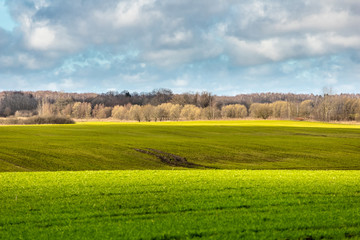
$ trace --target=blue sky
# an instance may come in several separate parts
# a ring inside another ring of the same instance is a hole
[[[234,95],[242,93],[267,92],[321,93],[324,87],[331,87],[335,93],[360,93],[360,0],[319,0],[315,1],[301,0],[246,0],[242,1],[230,0],[171,0],[167,1],[149,0],[113,0],[101,1],[89,0],[85,1],[77,0],[0,0],[0,90],[51,90],[71,92],[106,92],[110,90],[149,91],[158,88],[168,88],[177,93],[188,91],[208,91],[220,95]]]

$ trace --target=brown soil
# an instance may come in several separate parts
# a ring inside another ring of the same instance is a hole
[[[188,162],[186,158],[176,155],[169,153],[168,153],[155,149],[148,148],[144,149],[139,149],[135,148],[134,150],[135,150],[142,153],[154,156],[161,160],[164,163],[171,166],[181,167],[190,168],[213,168],[201,165]]]

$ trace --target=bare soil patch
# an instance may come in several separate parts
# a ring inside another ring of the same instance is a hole
[[[181,167],[190,168],[213,168],[201,165],[188,162],[186,158],[173,154],[165,152],[164,152],[160,150],[150,148],[142,149],[135,148],[134,150],[142,153],[154,156],[161,160],[164,163],[171,166]]]

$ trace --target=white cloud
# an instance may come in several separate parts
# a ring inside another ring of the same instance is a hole
[[[43,52],[51,58],[57,58],[61,57],[65,55],[72,54],[82,49],[83,44],[76,39],[69,35],[68,30],[64,26],[58,25],[45,24],[41,22],[39,23],[33,23],[29,28],[25,30],[27,32],[26,37],[27,37],[28,47],[32,50],[37,50]]]
[[[151,51],[145,52],[143,55],[143,59],[148,62],[152,64],[155,64],[164,67],[171,67],[188,62],[194,59],[197,50],[189,48],[190,49],[181,49],[177,50],[167,49],[162,49]]]
[[[37,59],[28,54],[24,53],[25,54],[19,54],[17,57],[18,63],[25,66],[27,69],[31,69],[35,70],[40,68],[41,64],[37,61]]]
[[[189,83],[188,79],[179,78],[173,81],[173,85],[176,87],[186,87]]]
[[[159,17],[159,12],[150,10],[155,1],[156,0],[135,0],[133,1],[122,1],[118,2],[115,8],[103,10],[94,9],[93,14],[97,22],[99,22],[115,28],[133,27],[137,27],[147,25],[152,22],[150,20],[154,17]]]
[[[68,3],[52,19],[50,14],[40,15],[48,17],[38,17],[37,13],[41,10],[45,13],[58,3],[42,0],[37,0],[33,9],[27,7],[17,17],[20,21],[20,28],[30,49],[45,53],[36,57],[48,57],[49,62],[92,48],[108,47],[110,51],[124,51],[129,45],[141,52],[138,60],[143,60],[145,64],[156,65],[164,67],[176,67],[183,64],[204,59],[209,59],[222,54],[228,54],[232,56],[235,64],[244,65],[281,61],[291,58],[331,54],[348,48],[359,48],[360,31],[356,23],[360,22],[360,15],[353,13],[354,6],[358,6],[355,1],[348,0],[344,2],[334,0],[314,2],[305,1],[289,2],[256,0],[239,2],[230,0],[220,1],[213,1],[211,5],[206,1],[199,1],[195,3],[188,1],[175,3],[152,0],[116,1],[110,1],[101,5],[95,2],[87,3],[77,3],[78,10],[72,9]],[[80,5],[84,7],[81,11]]]
[[[360,49],[360,35],[347,36],[343,36],[332,33],[330,34],[328,34],[327,39],[328,44],[345,48],[356,48]]]
[[[25,52],[20,52],[16,53],[12,55],[8,55],[0,56],[0,68],[7,69],[7,70],[20,68],[24,68],[28,70],[38,70],[43,68],[47,66],[47,63]]]
[[[305,56],[310,57],[318,56],[328,54],[335,54],[338,52],[348,49],[360,49],[360,36],[342,36],[335,33],[327,33],[321,34],[306,34],[306,36],[273,38],[255,41],[239,39],[232,36],[226,36],[228,54],[233,57],[236,63],[240,65],[247,65],[260,64],[268,62],[276,62],[294,58],[305,57]]]
[[[49,48],[54,42],[56,35],[55,36],[55,31],[51,29],[48,27],[38,27],[34,29],[33,29],[30,35],[29,40],[29,44],[31,48],[42,50],[48,50]]]
[[[189,31],[177,31],[171,34],[165,34],[160,37],[160,40],[161,44],[171,46],[175,46],[183,43],[187,43],[191,41],[193,37],[192,33]]]
[[[143,14],[142,9],[145,6],[150,4],[154,2],[153,0],[137,0],[139,1],[123,2],[119,2],[115,11],[116,21],[116,25],[120,27],[135,24],[141,19],[141,15]]]
[[[35,9],[37,10],[41,10],[39,9],[47,7],[51,4],[48,2],[47,1],[47,0],[35,0],[34,3]]]
[[[312,54],[321,54],[326,52],[326,51],[323,39],[319,36],[313,35],[306,35],[305,42],[307,46],[307,47]]]
[[[233,56],[236,62],[241,65],[250,65],[264,63],[268,61],[277,61],[282,60],[288,55],[292,55],[291,46],[287,43],[282,42],[281,39],[276,38],[270,39],[266,39],[259,41],[251,41],[241,40],[234,37],[226,37],[229,55]]]
[[[41,85],[41,89],[55,91],[73,91],[78,88],[81,88],[83,85],[83,83],[79,82],[75,82],[75,81],[69,78],[70,79],[63,79],[59,82],[52,82],[45,84],[42,87]]]
[[[322,12],[318,13],[313,13],[309,15],[305,15],[305,16],[299,19],[291,19],[287,19],[288,21],[284,21],[276,23],[271,29],[280,32],[291,32],[314,31],[328,31],[341,30],[345,28],[350,25],[353,25],[353,23],[360,20],[358,16],[351,16],[348,11],[336,11],[330,8],[325,8]]]
[[[123,81],[131,83],[136,83],[145,82],[149,80],[145,74],[146,73],[138,73],[136,74],[121,74],[117,77],[122,81]]]

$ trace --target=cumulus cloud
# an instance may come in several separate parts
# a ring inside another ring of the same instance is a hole
[[[301,1],[294,2],[290,1],[285,3],[278,1],[254,1],[251,3],[242,3],[237,6],[237,9],[240,14],[234,18],[238,21],[229,21],[225,30],[228,30],[222,34],[228,45],[227,50],[237,64],[244,65],[260,64],[275,61],[283,61],[289,59],[308,57],[333,54],[348,50],[360,50],[360,31],[356,24],[360,21],[359,11],[354,13],[354,2],[347,1],[347,4],[340,1],[313,2]],[[294,3],[294,7],[289,5]],[[246,56],[251,56],[247,60]]]
[[[305,34],[304,36],[296,37],[278,37],[266,39],[254,40],[251,41],[237,38],[232,36],[226,36],[228,54],[234,58],[234,61],[240,65],[250,65],[281,61],[294,58],[311,57],[329,54],[334,54],[349,49],[360,49],[360,35],[344,36],[331,32],[332,33],[312,34]]]
[[[196,69],[211,71],[215,68],[212,63],[222,59],[218,64],[227,68],[251,68],[269,64],[283,64],[284,62],[338,55],[343,57],[348,53],[350,61],[359,62],[360,42],[360,2],[356,0],[281,1],[255,0],[236,1],[232,0],[193,0],[173,1],[145,0],[111,0],[103,2],[92,0],[85,1],[41,0],[27,0],[13,1],[7,0],[6,6],[17,25],[11,33],[0,29],[0,69],[5,70],[10,74],[41,74],[55,76],[58,80],[49,87],[58,89],[66,78],[91,78],[96,74],[91,69],[95,69],[106,77],[123,76],[119,81],[130,82],[141,82],[144,76],[154,75],[168,77],[169,86],[185,87],[185,82],[170,80],[178,78],[179,69],[186,69],[193,75],[200,76]],[[130,52],[136,53],[129,57],[118,58],[113,56],[125,56]],[[94,52],[99,53],[103,57],[92,56]]]
[[[36,49],[43,50],[47,50],[50,45],[54,42],[55,38],[55,32],[47,27],[39,27],[34,29],[29,37],[29,45],[34,48]]]
[[[92,1],[85,3],[75,0],[73,5],[59,0],[50,2],[37,0],[33,0],[30,4],[9,2],[15,19],[19,21],[19,32],[29,50],[42,51],[48,51],[60,58],[92,48],[107,46],[113,51],[121,52],[130,46],[139,50],[143,59],[150,61],[160,66],[169,65],[177,66],[195,60],[211,58],[215,54],[207,54],[210,50],[223,45],[221,51],[216,51],[215,55],[226,53],[234,56],[234,63],[239,65],[260,64],[267,61],[280,61],[290,58],[332,53],[351,48],[359,49],[359,41],[360,32],[356,23],[360,22],[360,15],[353,10],[359,5],[354,1],[331,1],[311,3],[307,1],[290,1],[285,3],[281,1],[219,1],[215,0],[210,4],[206,1],[197,1],[165,2],[153,0],[118,1],[109,1],[105,4]],[[250,57],[249,61],[242,60],[245,56]]]

